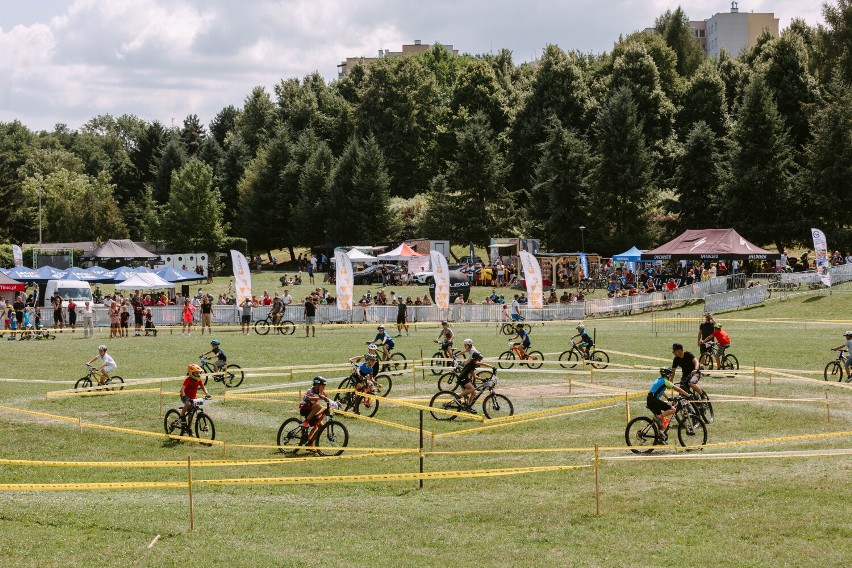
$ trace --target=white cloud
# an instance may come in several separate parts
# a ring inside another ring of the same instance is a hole
[[[208,122],[224,105],[240,105],[256,84],[270,88],[284,78],[300,77],[317,70],[329,80],[336,76],[336,65],[349,56],[374,56],[379,48],[396,50],[415,39],[452,44],[462,52],[483,53],[508,47],[518,62],[536,58],[547,44],[556,43],[564,49],[599,52],[610,49],[619,36],[650,26],[658,15],[679,4],[668,0],[564,0],[519,2],[515,0],[358,0],[255,0],[247,2],[228,0],[76,0],[70,5],[60,0],[42,0],[38,2],[12,3],[0,15],[0,121],[19,119],[32,128],[50,129],[59,121],[76,128],[94,115],[132,113],[146,119],[178,122],[192,112]],[[820,16],[822,0],[742,0],[740,11],[774,11],[785,27],[795,15],[815,24]],[[726,0],[697,0],[684,4],[691,19],[704,19],[731,8]]]

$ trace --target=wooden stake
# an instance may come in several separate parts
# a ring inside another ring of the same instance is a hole
[[[626,422],[629,423],[631,419],[630,411],[629,400],[628,392],[625,392],[625,398],[626,418]]]
[[[573,378],[569,377],[569,395],[573,394],[572,393],[572,379]]]
[[[160,381],[159,403],[159,416],[163,418],[163,383],[164,382]]]
[[[193,502],[192,479],[192,471],[191,456],[187,456],[188,474],[188,484],[189,506],[190,532],[194,532],[194,515]]]
[[[594,451],[594,463],[595,485],[596,516],[601,516],[600,503],[600,496],[599,473],[599,455],[598,444],[595,444]]]
[[[830,413],[828,396],[827,392],[828,391],[824,392],[825,400],[824,404],[825,404],[826,417],[826,421],[830,424]]]
[[[756,362],[753,362],[753,397],[757,398],[757,377],[756,366]]]

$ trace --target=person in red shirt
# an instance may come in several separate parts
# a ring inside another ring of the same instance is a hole
[[[203,391],[206,399],[210,396],[207,390],[201,375],[203,371],[199,365],[195,364],[190,364],[187,368],[187,376],[184,381],[180,391],[180,397],[181,401],[184,405],[181,410],[180,417],[181,422],[185,422],[186,413],[189,409],[193,399],[197,398],[197,392],[200,387]]]
[[[677,288],[677,284],[675,282],[673,278],[669,278],[665,285],[667,291],[672,291],[676,289]]]
[[[711,338],[715,340],[716,344],[716,348],[714,354],[715,358],[716,368],[721,368],[720,360],[725,351],[731,344],[731,340],[728,334],[722,330],[722,323],[714,323],[714,331],[707,337],[700,340],[705,343],[711,340]]]

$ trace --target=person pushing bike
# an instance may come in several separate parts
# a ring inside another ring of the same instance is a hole
[[[690,352],[684,351],[683,345],[675,342],[672,346],[672,350],[674,357],[671,367],[674,369],[680,367],[682,372],[680,383],[680,387],[686,391],[693,390],[701,397],[703,391],[697,384],[700,378],[699,371],[699,362],[695,355]]]
[[[441,328],[437,340],[434,342],[439,343],[445,359],[452,359],[452,348],[454,333],[447,321],[441,321]]]
[[[671,367],[660,368],[660,377],[653,381],[646,398],[646,406],[660,422],[663,441],[667,436],[666,432],[672,416],[677,410],[662,398],[667,389],[673,389],[685,397],[689,396],[688,392],[679,386],[673,384],[670,379],[674,376],[674,371]]]
[[[187,374],[180,391],[180,399],[183,404],[180,414],[180,421],[185,427],[186,419],[186,415],[193,401],[197,396],[197,392],[200,387],[203,391],[206,399],[211,398],[207,390],[201,375],[203,371],[199,365],[195,364],[189,364],[187,368]]]

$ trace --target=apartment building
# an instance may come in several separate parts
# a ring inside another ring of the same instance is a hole
[[[338,77],[343,77],[358,63],[368,66],[374,62],[381,59],[391,57],[402,57],[420,54],[426,52],[435,45],[440,45],[455,56],[458,56],[458,50],[454,49],[452,45],[441,44],[437,42],[434,44],[423,44],[421,40],[414,40],[413,44],[403,44],[401,51],[392,51],[388,49],[379,49],[377,57],[368,57],[364,56],[358,57],[347,57],[345,61],[338,65]]]
[[[731,11],[726,13],[717,13],[707,20],[689,22],[695,33],[696,40],[700,42],[706,53],[714,57],[718,57],[722,49],[732,56],[736,56],[745,49],[754,45],[758,37],[765,29],[775,36],[779,36],[779,19],[775,17],[774,13],[739,12],[738,2],[734,1],[731,5]]]

